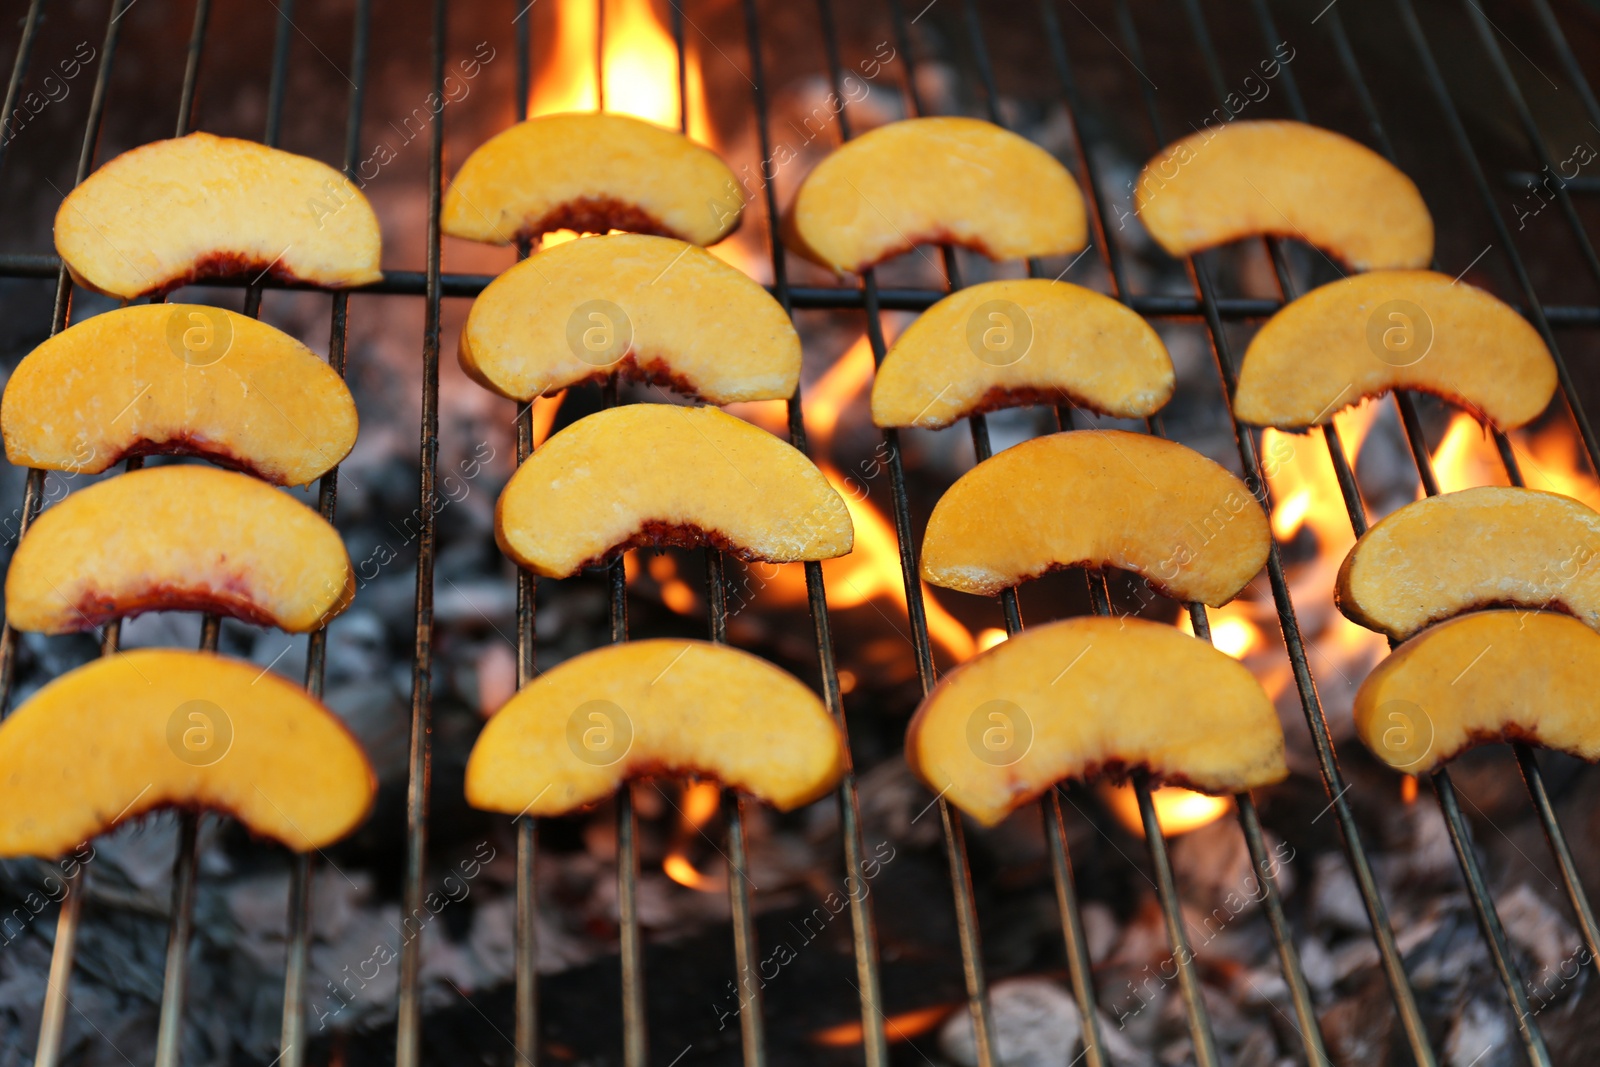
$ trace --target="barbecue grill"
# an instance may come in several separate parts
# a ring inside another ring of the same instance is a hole
[[[1148,318],[1201,326],[1214,357],[1219,405],[1236,387],[1240,323],[1257,322],[1305,291],[1323,269],[1277,239],[1264,242],[1275,296],[1224,293],[1228,267],[1261,247],[1205,253],[1185,263],[1188,293],[1142,292],[1127,263],[1125,224],[1084,116],[1092,109],[1073,54],[1093,40],[1122,55],[1122,94],[1139,97],[1149,126],[1136,134],[1145,155],[1184,134],[1151,78],[1156,63],[1200,63],[1203,103],[1185,105],[1197,121],[1235,93],[1211,31],[1222,26],[1235,47],[1267,53],[1281,40],[1278,18],[1292,19],[1296,50],[1315,56],[1316,91],[1298,63],[1282,64],[1279,114],[1335,126],[1319,97],[1352,101],[1366,125],[1345,130],[1402,165],[1391,124],[1426,107],[1442,124],[1444,149],[1465,173],[1463,203],[1482,207],[1511,287],[1498,293],[1532,321],[1556,358],[1562,396],[1592,470],[1600,470],[1600,443],[1584,411],[1560,327],[1600,327],[1600,303],[1545,304],[1536,291],[1534,249],[1521,249],[1476,137],[1413,0],[1361,3],[1363,13],[1392,19],[1392,47],[1406,51],[1427,93],[1423,100],[1384,99],[1372,90],[1345,22],[1347,1],[1238,0],[1203,11],[1200,0],[1115,0],[1090,12],[1051,0],[987,11],[973,0],[937,0],[914,11],[888,0],[878,17],[901,59],[900,84],[909,114],[927,114],[915,68],[930,25],[962,42],[978,115],[1005,125],[1001,80],[986,41],[997,25],[1042,40],[1052,87],[1073,127],[1071,168],[1088,198],[1094,264],[1026,264],[1030,277],[1092,271],[1110,294]],[[447,110],[429,127],[426,262],[423,270],[393,271],[366,289],[333,294],[328,359],[344,373],[349,305],[368,292],[422,298],[421,471],[403,907],[408,915],[423,907],[428,857],[432,640],[439,445],[439,365],[442,300],[476,295],[491,276],[443,272],[439,220]],[[1441,1062],[1436,1039],[1413,992],[1328,729],[1279,549],[1275,544],[1266,571],[1333,820],[1360,893],[1406,1050],[1419,1065]],[[835,286],[795,285],[775,225],[780,206],[773,182],[764,182],[747,224],[767,227],[773,294],[785,308],[860,312],[876,362],[887,352],[880,312],[923,309],[962,284],[962,261],[954,249],[941,250],[947,289],[881,286],[874,272]],[[1529,1063],[1552,1062],[1448,770],[1431,778],[1469,896]],[[628,1067],[696,1053],[650,1046],[646,1026],[637,821],[629,789],[617,797],[622,1029],[615,1046]],[[723,798],[742,1063],[768,1063],[755,924],[741,799]],[[1247,793],[1234,799],[1293,1010],[1304,1062],[1331,1063],[1288,916],[1274,884],[1275,861],[1255,802]],[[1040,803],[1071,988],[1084,1024],[1084,1064],[1108,1065],[1060,796],[1051,792]],[[941,799],[936,799],[949,867],[951,899],[979,1065],[998,1067],[981,932],[963,820]],[[1221,1063],[1149,780],[1133,780],[1197,1064]],[[517,1064],[554,1062],[542,1045],[534,941],[539,827],[524,817],[516,820],[516,976],[511,1043]],[[155,1061],[161,1067],[179,1063],[196,888],[199,815],[183,813],[173,877],[170,935]],[[1557,160],[1506,47],[1526,58],[1474,0],[1464,0],[1448,31],[1488,59],[1488,79],[1510,107],[1498,116],[1521,133],[1524,165],[1555,171]],[[293,859],[280,1061],[285,1066],[307,1062],[307,968],[315,856]],[[917,566],[919,536],[899,433],[888,430],[884,442],[917,677],[925,693],[937,678]],[[1520,742],[1511,749],[1591,961],[1600,956],[1600,932],[1535,752]],[[872,896],[849,907],[864,1059],[870,1067],[891,1063]],[[35,1063],[59,1063],[84,899],[80,866],[62,899]],[[747,90],[763,160],[773,155],[772,103],[763,60],[784,43],[766,30],[771,5],[740,0],[748,51]],[[76,172],[79,183],[94,169],[124,18],[139,0],[109,0]],[[1575,53],[1549,0],[1525,0],[1564,90],[1575,94],[1589,123],[1600,130],[1600,104]],[[342,166],[355,179],[369,73],[373,0],[356,0]],[[401,948],[395,1060],[405,1067],[423,1062],[420,938]],[[805,575],[825,702],[843,726],[845,718],[822,566],[807,562]],[[263,142],[277,144],[288,100],[289,56],[297,31],[292,0],[278,0]],[[53,254],[0,254],[0,277],[56,279],[50,333],[66,327],[73,312],[73,284]],[[195,0],[175,133],[191,131],[211,21],[212,0]],[[520,2],[505,12],[504,40],[515,53],[515,118],[526,118],[534,71],[532,18]],[[1600,286],[1600,263],[1574,195],[1588,190],[1581,181],[1556,181],[1550,191],[1590,283]],[[6,90],[4,115],[19,113],[47,2],[30,0]],[[1320,430],[1354,531],[1364,532],[1369,517],[1351,460],[1333,424]],[[517,579],[516,685],[535,675],[535,578],[522,570]],[[847,72],[832,0],[816,0],[814,17],[823,46],[814,63],[843,100]],[[868,858],[853,774],[836,791],[843,864],[853,872]],[[1416,400],[1393,397],[1423,489],[1440,492]],[[721,552],[708,550],[706,598],[711,639],[728,641],[728,581]],[[1270,511],[1259,431],[1232,423],[1239,468]],[[699,33],[693,0],[670,1],[680,100],[686,100],[686,36]],[[432,0],[431,91],[445,94],[448,5]],[[628,640],[626,577],[620,559],[609,567],[611,640]],[[17,637],[8,627],[0,639],[0,701],[9,700],[18,671]],[[311,636],[304,684],[320,696],[326,660],[326,632]],[[45,503],[45,472],[31,470],[20,512],[23,530]],[[1524,484],[1517,444],[1497,431],[1492,438],[1511,485]],[[259,314],[263,289],[283,284],[266,277],[205,284],[245,286],[245,313]],[[530,405],[515,417],[518,462],[535,448]],[[1114,611],[1105,576],[1090,571],[1087,590],[1094,612]],[[1145,43],[1158,35],[1187,37],[1187,56],[1152,55]],[[318,508],[330,521],[336,512],[338,469],[321,479]],[[988,421],[981,414],[968,420],[976,458],[992,454]],[[804,397],[787,404],[790,438],[805,450]],[[1016,594],[1001,596],[1005,631],[1024,626]],[[1207,610],[1185,605],[1196,636],[1210,639]],[[0,141],[0,168],[21,146],[10,127]],[[207,617],[201,647],[216,649],[220,621]],[[1064,407],[1055,414],[1062,429],[1085,424],[1083,415]],[[843,139],[858,129],[846,107],[836,120]],[[118,648],[119,625],[104,629],[103,652]],[[1457,223],[1450,212],[1435,208],[1442,237]],[[615,381],[604,388],[607,404],[621,400]],[[1436,268],[1453,275],[1462,265],[1452,258]],[[1159,415],[1145,429],[1164,433]]]

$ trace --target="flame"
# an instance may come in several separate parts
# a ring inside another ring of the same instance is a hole
[[[1580,500],[1593,507],[1600,508],[1600,486],[1589,472],[1581,441],[1574,427],[1563,422],[1554,424],[1535,435],[1517,435],[1514,440],[1526,483],[1530,488],[1560,493]]]
[[[1403,803],[1409,805],[1416,801],[1418,794],[1418,780],[1415,775],[1402,775],[1401,784],[1401,798]]]
[[[1225,815],[1232,807],[1231,798],[1215,797],[1181,788],[1167,786],[1154,789],[1152,795],[1158,822],[1164,836],[1169,838],[1189,832],[1210,824]],[[1113,815],[1129,831],[1143,836],[1143,823],[1136,792],[1131,785],[1101,785],[1100,793]]]
[[[720,806],[721,789],[715,782],[696,781],[685,784],[679,805],[679,825],[675,845],[664,858],[662,864],[663,872],[676,883],[703,892],[717,892],[723,888],[722,879],[700,873],[688,858],[688,844],[715,814]]]
[[[1458,412],[1452,419],[1440,443],[1430,457],[1441,492],[1449,492],[1480,485],[1506,484],[1503,470],[1486,430],[1471,416]],[[1424,495],[1419,486],[1418,495]]]
[[[978,652],[985,651],[1007,640],[1008,636],[1005,630],[998,628],[987,628],[978,635],[976,643]]]
[[[808,391],[805,398],[805,422],[814,453],[826,455],[830,452],[835,429],[845,409],[870,386],[874,372],[873,354],[867,335],[862,334],[826,373]]]
[[[681,615],[689,615],[694,613],[697,601],[694,591],[679,577],[675,560],[670,555],[661,554],[650,557],[647,567],[649,574],[658,584],[662,602],[671,610]]]
[[[1265,646],[1268,640],[1261,627],[1247,615],[1251,608],[1250,602],[1239,600],[1217,609],[1210,609],[1208,614],[1212,643],[1217,649],[1234,658],[1242,660],[1249,654]],[[1184,632],[1193,635],[1195,631],[1188,611],[1181,611],[1176,625]]]
[[[942,1022],[954,1009],[950,1006],[941,1005],[912,1010],[883,1017],[884,1035],[889,1044],[905,1041],[931,1030]],[[815,1032],[811,1038],[813,1043],[827,1047],[842,1048],[862,1044],[865,1028],[858,1022],[837,1025]]]
[[[537,448],[547,440],[567,394],[564,389],[548,397],[538,397],[533,401],[530,415],[533,444]]]
[[[603,56],[605,111],[638,117],[671,128],[679,128],[681,116],[678,89],[678,55],[673,37],[657,17],[649,0],[601,0],[605,9]],[[571,2],[556,5],[556,32],[550,61],[542,67],[532,91],[529,112],[534,117],[553,113],[596,110],[599,106],[595,70],[600,34],[599,3]],[[699,57],[691,47],[684,55],[689,137],[708,144],[711,128]]]

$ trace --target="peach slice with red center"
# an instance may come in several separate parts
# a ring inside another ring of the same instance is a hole
[[[442,228],[449,235],[500,246],[563,229],[604,234],[613,229],[675,238],[699,245],[710,245],[729,235],[740,222],[745,196],[731,169],[713,152],[677,132],[629,116],[604,113],[568,113],[530,119],[498,133],[468,156],[443,197]]]
[[[924,542],[920,573],[932,585],[989,596],[1053,570],[1076,566],[1123,568],[1143,575],[1149,583],[1173,598],[1219,606],[1234,598],[1265,564],[1271,537],[1264,511],[1244,483],[1218,464],[1184,446],[1160,438],[1114,430],[1087,430],[1054,434],[1025,441],[982,462],[957,480],[933,508]]]
[[[989,282],[965,288],[939,301],[917,318],[893,344],[876,373],[871,400],[874,423],[881,427],[943,428],[971,414],[1032,403],[1074,403],[1102,413],[1125,418],[1142,418],[1161,408],[1173,394],[1174,372],[1170,357],[1156,332],[1137,314],[1112,299],[1069,283],[1029,279]]]
[[[561,815],[606,798],[628,779],[661,774],[708,776],[786,812],[818,799],[836,784],[846,767],[842,735],[819,698],[797,679],[762,659],[730,647],[683,639],[658,639],[611,645],[572,658],[536,677],[490,719],[473,748],[466,767],[467,802],[480,809],[536,817]]]
[[[1212,794],[1237,793],[1282,781],[1287,775],[1282,728],[1272,702],[1247,668],[1210,645],[1169,626],[1133,618],[1090,617],[1070,619],[1027,629],[955,668],[926,696],[911,723],[906,742],[907,760],[924,784],[988,827],[1061,782],[1147,771],[1157,780]]]
[[[1045,149],[992,123],[961,117],[931,117],[895,121],[850,140],[820,162],[803,180],[785,223],[785,243],[795,252],[837,272],[859,272],[925,243],[952,243],[1000,260],[1073,254],[1087,246],[1087,220],[1081,192],[1069,171]]]
[[[196,651],[140,650],[106,656],[67,673],[35,693],[0,726],[0,801],[7,815],[0,823],[0,856],[54,858],[125,821],[161,808],[205,809],[229,813],[252,832],[300,852],[325,847],[352,832],[370,812],[377,784],[366,755],[339,719],[303,689],[256,665]]]
[[[1412,389],[1438,395],[1503,430],[1522,426],[1544,412],[1558,384],[1555,364],[1540,335],[1520,314],[1482,290],[1431,271],[1383,271],[1350,277],[1319,287],[1282,308],[1255,335],[1241,365],[1233,409],[1242,421],[1290,430],[1330,422],[1340,410],[1392,389]]]
[[[1352,621],[1402,641],[1434,622],[1478,608],[1504,606],[1568,611],[1594,630],[1600,630],[1600,577],[1594,564],[1600,557],[1600,514],[1572,497],[1526,489],[1488,486],[1426,498],[1399,509],[1370,528],[1351,549],[1339,571],[1335,602]]]
[[[115,476],[72,494],[42,513],[23,536],[12,558],[5,582],[7,622],[18,630],[56,634],[83,631],[116,618],[163,610],[210,611],[292,632],[309,632],[346,608],[355,589],[349,558],[336,530],[317,513],[281,491],[247,475],[201,466],[152,467]]]
[[[113,158],[67,195],[55,217],[55,247],[75,280],[86,287],[127,300],[168,291],[197,280],[219,276],[266,274],[332,288],[347,288],[380,281],[381,234],[375,214],[361,191],[338,170],[318,161],[252,142],[197,132],[184,137],[149,143]]]
[[[1483,611],[1462,615],[1433,626],[1401,645],[1367,676],[1354,702],[1355,725],[1362,742],[1387,765],[1410,774],[1428,774],[1469,747],[1502,741],[1524,741],[1563,751],[1592,762],[1600,759],[1600,710],[1593,697],[1593,682],[1600,665],[1600,635],[1571,616],[1545,612]]]
[[[460,340],[460,364],[474,380],[504,397],[522,401],[615,373],[664,385],[715,404],[785,398],[795,393],[801,366],[801,344],[786,312],[758,283],[701,248],[669,238],[618,233],[569,242],[534,254],[495,279],[474,302]]]
[[[296,339],[254,319],[207,305],[162,304],[129,306],[89,318],[48,339],[20,362],[0,399],[0,427],[9,461],[20,466],[96,474],[129,456],[155,454],[198,455],[244,470],[279,485],[299,485],[316,479],[347,455],[357,436],[357,412],[348,388],[330,367]]]
[[[628,548],[649,545],[713,545],[743,558],[780,562],[828,559],[850,552],[854,528],[842,497],[805,455],[766,431],[711,407],[636,404],[597,412],[556,433],[518,469],[496,505],[496,533],[502,552],[541,576],[561,578],[614,557]]]
[[[1333,131],[1293,121],[1235,121],[1196,132],[1162,149],[1142,170],[1136,188],[1136,212],[1147,230],[1168,253],[1179,258],[1246,237],[1269,235],[1299,239],[1331,253],[1356,270],[1427,267],[1433,256],[1434,226],[1426,205],[1413,181],[1376,151]]]

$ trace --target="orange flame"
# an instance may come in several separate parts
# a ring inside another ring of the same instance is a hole
[[[657,582],[662,602],[671,610],[681,615],[690,615],[694,613],[697,602],[696,595],[689,585],[679,577],[675,560],[669,555],[661,554],[651,557],[646,567],[651,577]]]
[[[911,1039],[936,1027],[955,1009],[950,1006],[933,1006],[900,1013],[882,1018],[886,1042],[891,1044]],[[858,1021],[834,1026],[815,1032],[811,1038],[813,1043],[827,1047],[842,1048],[862,1044],[865,1029]]]
[[[1158,822],[1164,836],[1169,838],[1201,828],[1219,819],[1231,809],[1232,801],[1225,797],[1215,797],[1181,788],[1166,786],[1153,790],[1152,795]],[[1101,786],[1101,796],[1116,819],[1131,832],[1143,835],[1143,822],[1136,792],[1130,784]]]
[[[720,806],[721,789],[715,782],[696,781],[685,785],[679,804],[679,827],[676,844],[663,859],[662,866],[663,872],[676,883],[703,892],[716,892],[722,890],[724,883],[720,878],[703,874],[696,869],[688,857],[688,844],[715,814]]]
[[[1441,492],[1451,492],[1475,486],[1507,484],[1504,472],[1487,431],[1471,416],[1458,412],[1454,416],[1439,444],[1430,457]],[[1419,486],[1418,495],[1423,496],[1423,491]]]
[[[807,392],[805,398],[805,418],[808,435],[815,453],[824,456],[830,452],[835,429],[845,409],[870,386],[874,372],[873,354],[868,337],[863,333],[825,374]]]

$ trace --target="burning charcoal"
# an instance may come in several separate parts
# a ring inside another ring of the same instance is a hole
[[[1081,1033],[1081,1022],[1072,996],[1054,981],[1031,976],[999,982],[990,988],[990,1004],[999,1061],[1006,1067],[1067,1067],[1077,1052]],[[940,1031],[940,1049],[960,1067],[976,1067],[978,1062],[970,1013],[957,1011]]]

